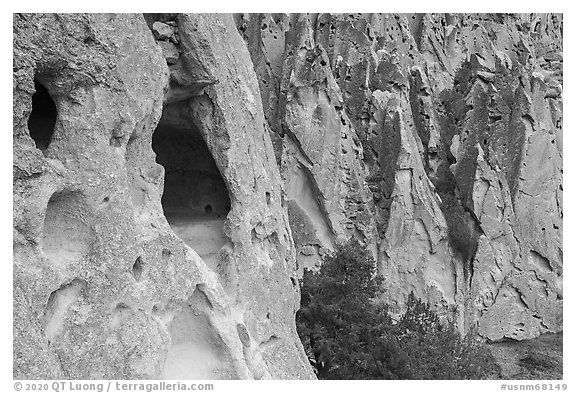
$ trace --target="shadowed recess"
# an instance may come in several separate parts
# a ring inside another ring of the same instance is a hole
[[[234,379],[238,377],[230,366],[230,354],[221,337],[215,333],[209,317],[211,312],[209,302],[204,294],[197,288],[185,305],[174,316],[168,327],[171,345],[166,356],[163,372],[163,379]]]
[[[61,266],[65,266],[70,263],[77,263],[83,261],[88,255],[93,237],[93,232],[88,224],[86,215],[89,210],[82,195],[77,192],[63,192],[61,193],[55,193],[50,199],[48,203],[45,215],[41,245],[43,251],[53,264]]]
[[[227,188],[211,153],[200,132],[187,115],[184,119],[178,112],[181,102],[165,106],[163,115],[153,136],[152,145],[157,157],[157,162],[165,168],[165,179],[162,203],[164,213],[174,232],[188,245],[204,258],[216,254],[227,240],[223,232],[223,225],[230,208],[230,200]]]
[[[56,123],[57,113],[56,106],[47,89],[39,82],[35,79],[35,92],[32,97],[32,110],[28,120],[28,127],[30,134],[36,145],[36,147],[44,153],[50,144]]]

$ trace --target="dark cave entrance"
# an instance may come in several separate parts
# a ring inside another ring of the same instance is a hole
[[[153,135],[152,146],[157,156],[157,162],[165,168],[164,192],[162,198],[162,204],[165,216],[173,231],[187,244],[205,259],[216,254],[228,240],[223,231],[223,226],[231,205],[227,188],[213,157],[200,132],[190,118],[182,119],[177,103],[166,106],[162,117]]]
[[[57,117],[57,112],[56,105],[46,88],[39,82],[35,79],[35,92],[32,97],[32,109],[28,121],[28,128],[31,136],[34,141],[37,148],[45,154],[46,151],[51,141],[55,126]]]

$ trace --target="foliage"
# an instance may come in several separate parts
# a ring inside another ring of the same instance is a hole
[[[380,336],[382,320],[379,313],[375,313],[372,299],[376,297],[380,286],[380,279],[374,277],[374,265],[369,253],[354,241],[335,254],[327,258],[318,272],[306,270],[302,282],[302,293],[301,308],[297,315],[298,330],[309,357],[320,379],[364,379],[377,378],[380,373],[386,374],[386,370],[380,370],[379,362],[374,359],[374,348],[378,346],[375,337]]]
[[[401,347],[408,357],[410,372],[414,379],[480,379],[490,377],[498,374],[499,368],[491,354],[482,344],[476,341],[472,335],[462,338],[453,324],[447,321],[443,323],[434,311],[411,292],[407,301],[407,310],[394,329],[400,338]]]
[[[301,308],[297,314],[297,326],[299,334],[311,363],[320,379],[478,379],[498,371],[495,362],[487,350],[470,338],[461,338],[452,323],[443,323],[430,307],[411,293],[407,302],[407,309],[398,322],[394,323],[385,305],[376,303],[382,287],[382,279],[375,275],[375,265],[372,257],[358,242],[352,241],[327,258],[317,272],[306,270],[301,283],[302,297]]]

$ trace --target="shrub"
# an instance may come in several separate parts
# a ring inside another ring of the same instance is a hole
[[[296,319],[298,332],[311,363],[319,379],[477,379],[488,376],[497,371],[497,367],[489,352],[471,338],[462,339],[452,323],[442,323],[430,307],[411,293],[407,303],[407,310],[396,324],[392,321],[386,305],[379,304],[375,301],[381,293],[382,279],[375,275],[375,264],[370,254],[356,241],[352,241],[327,258],[317,272],[306,270],[301,283],[302,301]]]
[[[407,302],[407,310],[394,329],[400,341],[400,346],[406,353],[411,374],[413,379],[485,379],[499,374],[499,367],[488,349],[471,335],[462,338],[458,332],[454,324],[448,321],[442,322],[435,312],[430,309],[429,305],[423,302],[411,292]]]
[[[301,307],[297,315],[297,324],[298,332],[319,379],[371,379],[392,378],[397,374],[388,368],[401,367],[401,362],[397,365],[401,356],[395,353],[396,348],[392,338],[382,339],[387,333],[387,328],[392,324],[388,314],[380,312],[373,302],[381,287],[381,279],[374,276],[375,271],[374,262],[368,252],[357,242],[353,241],[325,260],[319,271],[315,272],[306,269],[302,281],[302,294]],[[387,345],[381,345],[383,340]]]

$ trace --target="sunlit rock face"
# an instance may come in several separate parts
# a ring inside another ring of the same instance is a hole
[[[294,318],[299,302],[295,253],[286,209],[282,204],[282,184],[263,112],[257,81],[247,49],[230,15],[78,15],[14,15],[14,378],[143,379],[242,379],[283,378],[302,379],[314,377],[295,330]]]
[[[393,311],[400,314],[410,290],[433,305],[442,314],[456,321],[462,333],[471,331],[489,340],[524,339],[562,330],[562,23],[561,15],[343,14],[14,14],[13,133],[13,229],[14,379],[314,379],[293,321],[299,304],[298,279],[304,268],[315,268],[325,255],[352,237],[361,241],[374,255]]]
[[[373,251],[386,286],[386,296],[394,311],[401,312],[410,291],[431,303],[441,313],[455,320],[463,334],[471,330],[492,341],[504,338],[525,339],[562,329],[562,15],[541,14],[400,14],[248,14],[236,16],[236,23],[249,48],[283,181],[299,267],[312,267],[339,242],[355,236]]]

